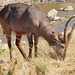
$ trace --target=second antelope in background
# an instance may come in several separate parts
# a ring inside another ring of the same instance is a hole
[[[39,55],[38,54],[37,49],[37,47],[39,36],[42,36],[49,44],[50,45],[51,45],[56,52],[58,57],[60,58],[58,59],[63,59],[65,58],[66,50],[70,41],[72,34],[75,28],[75,24],[73,27],[71,31],[68,35],[66,33],[69,21],[73,18],[75,17],[75,16],[71,17],[67,23],[64,30],[64,35],[62,39],[62,36],[54,26],[55,25],[50,24],[50,22],[46,17],[38,6],[33,5],[29,5],[20,3],[15,3],[17,4],[10,4],[4,7],[0,12],[0,22],[3,29],[3,33],[6,35],[8,44],[10,51],[10,60],[12,57],[11,42],[11,32],[13,31],[15,33],[16,37],[16,45],[21,53],[26,60],[27,58],[27,57],[22,48],[21,44],[22,36],[22,35],[27,34],[27,36],[29,44],[29,55],[28,57],[31,57],[32,55],[33,39],[33,34],[34,36],[34,40],[35,52],[35,56]]]

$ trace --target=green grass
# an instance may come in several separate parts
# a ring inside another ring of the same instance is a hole
[[[64,61],[58,60],[56,56],[56,54],[52,48],[52,46],[51,48],[45,40],[40,40],[38,46],[38,58],[34,58],[34,47],[33,50],[33,54],[32,52],[33,56],[32,59],[30,61],[26,61],[22,56],[21,54],[15,45],[13,45],[13,58],[11,63],[9,56],[10,58],[9,51],[10,50],[5,50],[5,51],[0,53],[0,75],[2,74],[5,75],[75,75],[75,36],[73,36],[72,41],[71,40],[70,45],[68,49],[67,50],[66,57]],[[27,43],[23,43],[22,45],[24,50],[27,55],[28,55],[29,50],[28,45]]]

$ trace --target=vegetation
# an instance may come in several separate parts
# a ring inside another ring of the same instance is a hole
[[[10,58],[9,54],[9,50],[5,50],[5,51],[0,53],[0,75],[74,75],[75,73],[75,43],[74,39],[75,35],[72,40],[68,49],[67,48],[67,52],[66,57],[64,61],[62,61],[58,59],[57,58],[56,53],[53,51],[52,46],[51,48],[45,40],[40,40],[38,46],[39,50],[38,48],[38,58],[35,58],[34,55],[32,57],[32,59],[30,59],[27,61],[23,58],[21,54],[17,48],[14,44],[12,44],[13,46],[13,56],[12,61],[11,63],[9,56]],[[24,42],[23,41],[22,45],[27,55],[28,55],[28,50],[29,52],[28,45],[28,44]],[[33,47],[33,52],[32,54],[34,54],[34,49]]]

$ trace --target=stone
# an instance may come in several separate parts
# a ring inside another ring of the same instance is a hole
[[[61,11],[69,11],[73,10],[73,7],[71,6],[67,6],[63,8],[60,8]]]
[[[1,45],[2,41],[0,38],[0,43]]]
[[[7,50],[8,48],[8,46],[5,42],[4,44],[0,44],[0,49]]]
[[[46,16],[51,20],[56,20],[60,18],[58,17],[56,17],[58,12],[58,11],[55,10],[55,9],[51,9],[53,10],[50,10]]]

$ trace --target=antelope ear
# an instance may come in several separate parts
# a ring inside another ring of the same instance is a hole
[[[54,32],[52,32],[52,38],[53,38],[58,42],[63,43],[63,36],[61,35],[62,34],[58,35]]]

